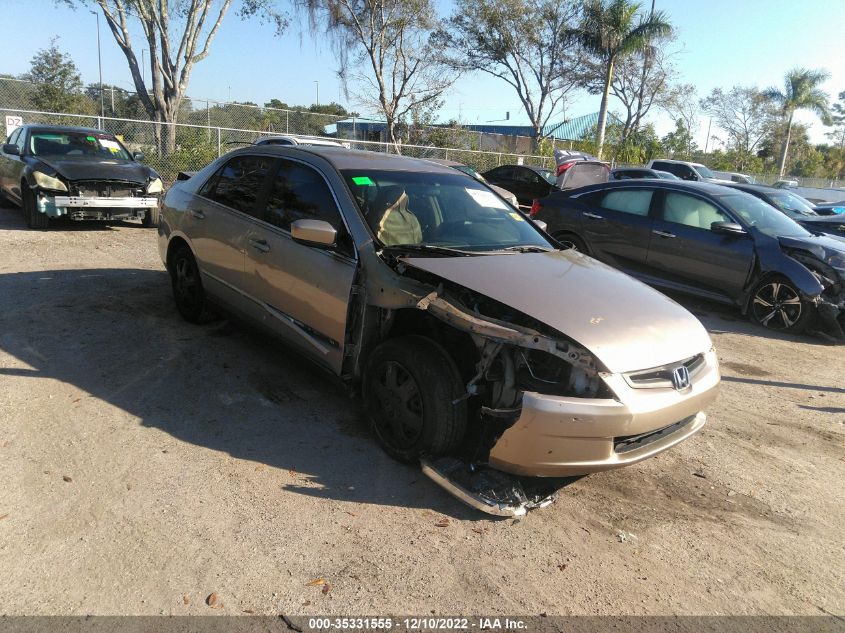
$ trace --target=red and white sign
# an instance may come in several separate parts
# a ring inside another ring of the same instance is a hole
[[[14,130],[23,125],[23,119],[21,116],[11,115],[5,115],[6,133],[6,139],[14,132]]]

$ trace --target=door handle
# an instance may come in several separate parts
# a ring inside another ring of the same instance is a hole
[[[677,235],[671,233],[657,230],[653,230],[652,233],[661,237],[666,238],[675,238],[676,236]]]
[[[252,247],[261,252],[265,253],[270,251],[270,246],[266,241],[262,239],[252,238],[248,238],[248,242]]]
[[[583,212],[583,215],[588,218],[595,219],[604,219],[603,216],[594,213],[588,212]]]
[[[190,212],[191,216],[197,219],[205,219],[205,215],[202,211],[191,209]]]

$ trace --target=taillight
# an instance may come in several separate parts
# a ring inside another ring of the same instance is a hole
[[[541,211],[542,207],[541,203],[539,199],[533,199],[529,214],[533,218]]]
[[[567,162],[569,163],[564,163],[558,166],[557,169],[557,174],[555,175],[559,176],[564,172],[571,168],[575,163],[573,162]]]

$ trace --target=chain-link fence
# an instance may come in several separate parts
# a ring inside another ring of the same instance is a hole
[[[120,137],[131,151],[143,153],[145,162],[158,171],[166,182],[172,182],[180,171],[198,170],[227,151],[254,143],[258,138],[272,134],[285,134],[321,136],[315,133],[315,123],[308,117],[313,113],[291,112],[285,121],[285,127],[278,130],[246,129],[217,125],[202,125],[191,123],[172,124],[176,129],[176,145],[172,152],[165,154],[159,153],[156,139],[161,137],[166,124],[128,118],[102,117],[92,114],[70,114],[1,107],[0,115],[20,116],[22,122],[52,125],[68,125],[101,129]],[[499,165],[518,163],[548,166],[553,164],[553,158],[510,153],[404,144],[397,147],[390,143],[337,138],[350,148],[391,153],[400,153],[406,156],[454,160],[471,166],[481,172]]]
[[[101,93],[99,86],[90,84],[83,93],[61,94],[44,86],[21,79],[0,78],[0,114],[20,116],[24,123],[54,124],[94,127],[119,135],[132,150],[144,152],[146,161],[159,171],[166,180],[172,180],[179,171],[198,169],[229,150],[252,143],[261,136],[280,134],[337,138],[353,148],[432,158],[446,158],[466,163],[481,171],[503,164],[516,163],[551,165],[554,161],[549,157],[531,155],[532,139],[445,126],[402,126],[403,141],[398,147],[388,142],[385,122],[351,115],[347,117],[247,103],[236,103],[185,97],[176,124],[150,122],[139,95],[131,91],[106,85]],[[175,128],[174,150],[162,154],[160,140]]]

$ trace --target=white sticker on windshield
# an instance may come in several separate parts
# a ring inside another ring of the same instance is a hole
[[[511,209],[504,202],[491,192],[475,189],[465,188],[466,192],[481,206],[506,210]]]
[[[118,142],[108,139],[100,138],[99,141],[101,146],[107,149],[112,150],[120,150],[120,146]]]

